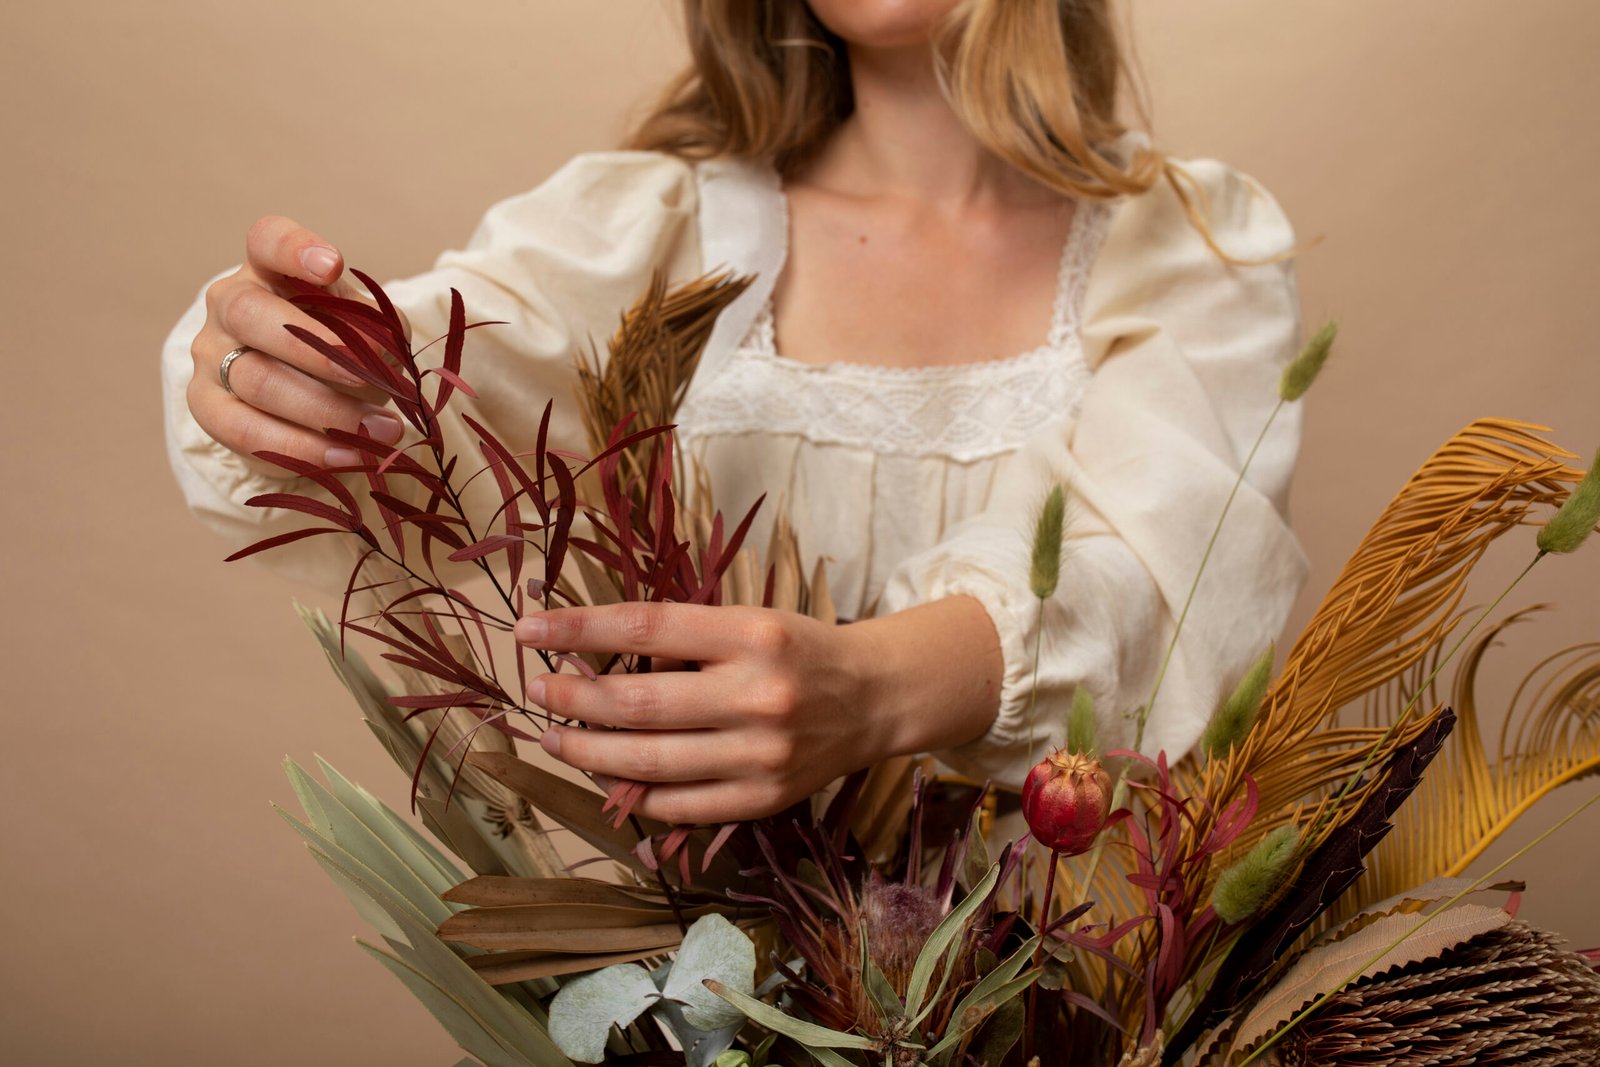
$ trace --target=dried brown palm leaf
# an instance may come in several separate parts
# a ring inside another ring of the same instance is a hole
[[[1282,1064],[1340,1067],[1379,1063],[1405,1067],[1439,1064],[1503,1063],[1534,1067],[1600,1064],[1600,977],[1584,959],[1562,948],[1559,938],[1516,921],[1478,936],[1433,960],[1351,986],[1292,1031],[1278,1050]]]
[[[1535,435],[1536,426],[1487,418],[1472,423],[1447,441],[1409,480],[1366,535],[1289,654],[1284,669],[1269,691],[1254,729],[1230,755],[1212,761],[1194,775],[1197,790],[1217,809],[1242,792],[1245,775],[1252,776],[1262,792],[1260,813],[1235,847],[1246,849],[1268,831],[1291,820],[1308,827],[1304,847],[1309,851],[1336,829],[1341,817],[1359,808],[1375,777],[1344,794],[1332,812],[1337,787],[1413,740],[1432,706],[1413,707],[1404,725],[1389,733],[1387,723],[1345,731],[1328,729],[1338,711],[1427,661],[1456,626],[1468,574],[1496,538],[1522,525],[1537,524],[1547,506],[1558,504],[1583,473],[1564,462],[1571,454]],[[1210,831],[1203,818],[1193,831],[1198,836]]]
[[[609,357],[603,364],[595,352],[580,360],[578,398],[591,448],[599,452],[618,421],[632,413],[638,426],[658,426],[672,423],[716,319],[749,285],[750,279],[721,273],[707,275],[670,288],[664,275],[656,273],[645,293],[625,314],[608,347]]]
[[[1600,771],[1600,641],[1564,649],[1541,662],[1517,685],[1492,754],[1479,719],[1477,684],[1486,653],[1510,625],[1528,618],[1531,608],[1499,621],[1468,647],[1456,677],[1453,696],[1459,724],[1415,795],[1396,817],[1397,830],[1378,849],[1371,871],[1346,902],[1345,911],[1436,877],[1459,875],[1524,812],[1561,785]],[[1392,692],[1368,714],[1379,716],[1397,700]]]

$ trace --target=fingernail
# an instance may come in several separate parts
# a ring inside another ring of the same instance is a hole
[[[533,703],[541,707],[545,707],[545,691],[546,687],[544,679],[542,677],[533,679],[528,685],[527,690],[528,699]]]
[[[388,413],[371,413],[362,418],[361,425],[374,440],[386,445],[395,444],[403,435],[403,427],[399,419]]]
[[[329,467],[359,466],[364,461],[362,454],[356,450],[341,446],[329,448],[325,453],[324,464]]]
[[[518,642],[525,644],[536,645],[547,640],[549,627],[547,621],[537,615],[521,618],[515,626],[515,636]]]
[[[300,261],[307,272],[317,277],[327,277],[335,271],[339,261],[337,252],[329,247],[315,246],[303,250],[300,256]]]
[[[545,730],[540,737],[540,743],[544,750],[553,757],[560,758],[561,750],[561,730],[552,727]]]

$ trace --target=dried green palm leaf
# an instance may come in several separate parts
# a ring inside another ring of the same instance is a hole
[[[357,700],[367,723],[406,774],[415,773],[430,735],[437,734],[417,781],[418,808],[429,829],[477,872],[548,877],[564,868],[531,806],[491,776],[463,762],[468,752],[515,753],[513,740],[496,730],[483,728],[477,715],[465,709],[424,711],[411,716],[389,701],[395,693],[370,669],[360,655],[348,645],[341,651],[338,631],[322,611],[295,604],[302,620],[316,637],[336,675]],[[447,689],[439,679],[400,665],[393,666],[403,692],[410,694],[439,693]],[[472,644],[457,634],[443,634],[443,639],[462,663],[477,663]]]
[[[1539,663],[1517,686],[1492,752],[1480,722],[1477,683],[1487,652],[1510,626],[1529,617],[1531,608],[1499,621],[1468,647],[1458,671],[1452,695],[1460,723],[1416,794],[1396,818],[1397,829],[1377,851],[1373,867],[1346,904],[1346,910],[1435,877],[1459,875],[1523,813],[1560,786],[1600,771],[1600,641],[1577,645],[1558,652]],[[1376,707],[1393,706],[1397,698],[1392,692]]]
[[[438,940],[432,926],[455,909],[440,899],[438,888],[448,880],[449,864],[382,802],[333,773],[326,789],[291,762],[287,770],[309,820],[304,824],[283,812],[285,818],[303,837],[313,857],[356,908],[359,915],[383,934],[388,950],[363,945],[416,995],[467,1051],[493,1067],[526,1067],[569,1063],[548,1037],[546,1016],[537,1003],[495,990],[472,970],[460,951]]]

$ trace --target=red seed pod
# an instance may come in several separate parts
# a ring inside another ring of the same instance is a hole
[[[1108,817],[1113,787],[1109,775],[1095,758],[1061,749],[1039,763],[1029,774],[1023,786],[1022,805],[1025,818],[1035,839],[1059,854],[1074,855],[1087,851],[1101,832]]]

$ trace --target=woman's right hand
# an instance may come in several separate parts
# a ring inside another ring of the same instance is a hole
[[[338,249],[288,218],[269,216],[257,220],[248,231],[245,263],[238,271],[213,283],[206,292],[207,319],[191,346],[195,369],[186,395],[190,412],[203,430],[219,443],[244,457],[251,469],[282,478],[287,472],[250,454],[267,449],[319,465],[338,466],[359,462],[355,451],[335,445],[323,431],[330,426],[354,433],[362,426],[379,442],[392,445],[404,434],[401,419],[385,406],[389,398],[381,391],[365,385],[287,331],[284,324],[295,324],[334,343],[337,338],[286,300],[288,278],[298,279],[344,297],[359,298],[342,279],[343,261]],[[251,349],[235,358],[228,369],[232,395],[221,385],[220,364],[228,352],[246,346]]]

